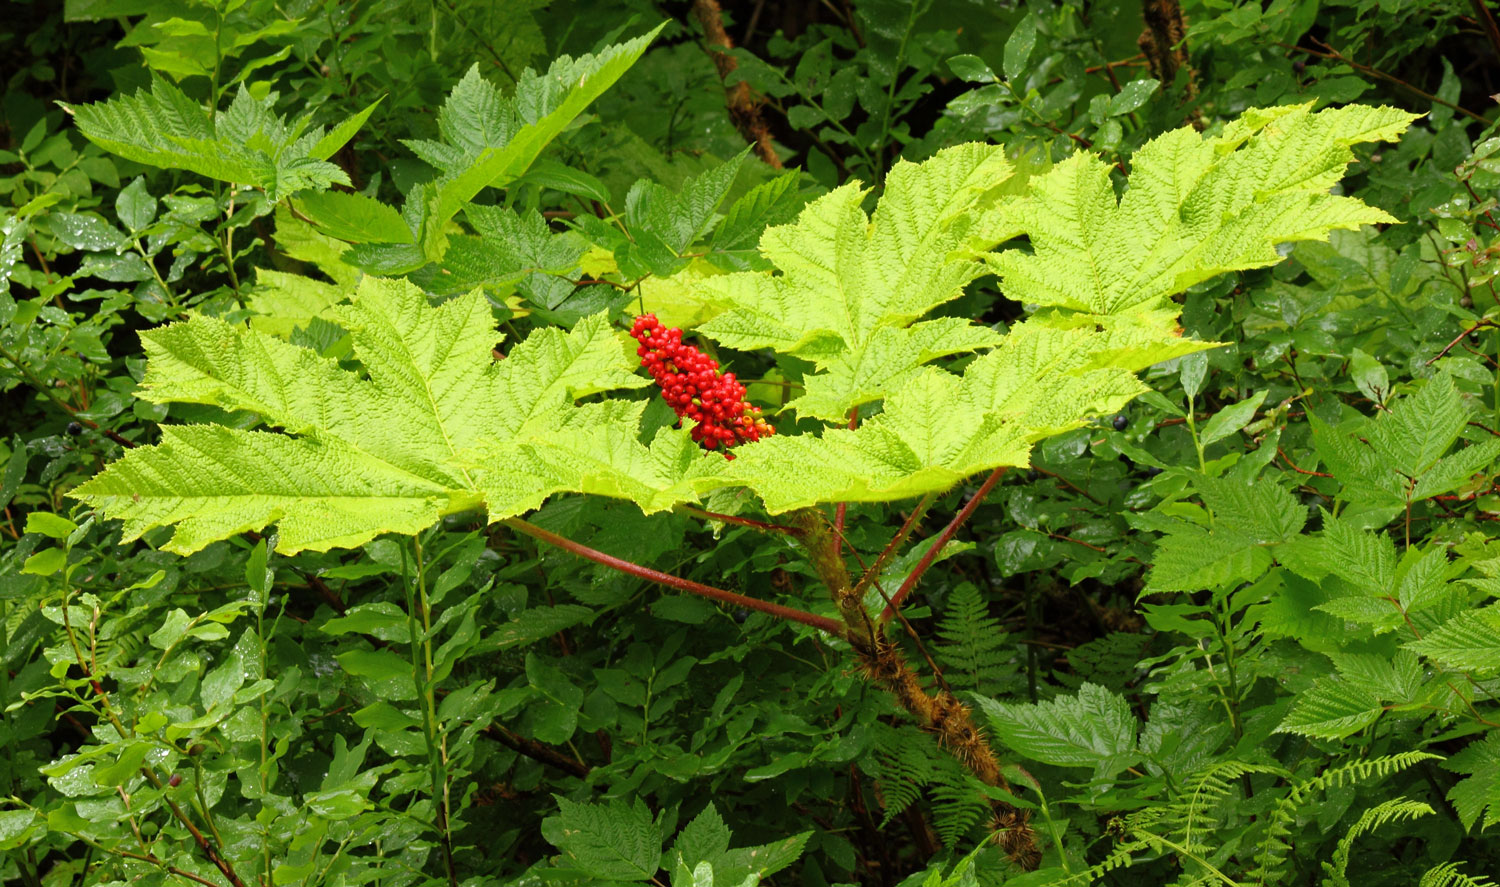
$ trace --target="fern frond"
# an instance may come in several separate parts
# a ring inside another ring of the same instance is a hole
[[[1314,778],[1299,781],[1279,800],[1268,816],[1263,841],[1252,876],[1261,884],[1271,883],[1290,852],[1291,823],[1295,821],[1297,812],[1313,794],[1332,788],[1353,786],[1376,779],[1380,779],[1423,761],[1436,759],[1440,756],[1418,751],[1410,751],[1367,760],[1355,761],[1325,772]]]
[[[989,615],[983,598],[976,587],[968,582],[955,587],[949,598],[936,631],[942,642],[936,645],[933,652],[951,684],[960,689],[972,689],[991,696],[1001,695],[1016,672],[1012,664],[1014,655],[1008,644],[1009,637],[999,620]]]
[[[1331,861],[1322,863],[1323,869],[1328,878],[1325,882],[1333,887],[1351,887],[1347,877],[1347,868],[1354,841],[1361,835],[1393,821],[1418,818],[1435,812],[1428,804],[1399,797],[1387,800],[1365,811],[1340,840],[1336,848]]]
[[[1171,824],[1174,833],[1180,835],[1184,846],[1198,846],[1198,834],[1223,819],[1214,808],[1222,809],[1224,802],[1239,791],[1238,781],[1244,776],[1254,773],[1284,775],[1285,771],[1275,766],[1254,764],[1233,760],[1228,760],[1215,763],[1201,770],[1188,780],[1181,800],[1168,808],[1171,812],[1163,821]]]
[[[1145,843],[1132,841],[1122,843],[1101,861],[1080,872],[1069,874],[1058,880],[1048,882],[1048,887],[1087,887],[1106,875],[1121,868],[1128,868],[1134,863],[1134,854],[1145,848]]]
[[[944,774],[950,778],[940,780],[931,786],[934,826],[943,844],[948,847],[955,847],[977,823],[990,816],[992,811],[983,794],[979,784],[955,766],[941,768],[953,772]]]
[[[1417,887],[1495,887],[1496,882],[1485,876],[1470,876],[1458,870],[1460,863],[1449,861],[1441,864],[1424,873]]]

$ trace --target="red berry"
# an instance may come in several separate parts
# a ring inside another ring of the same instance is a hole
[[[630,335],[640,343],[637,352],[643,366],[662,389],[664,401],[672,406],[679,419],[691,419],[696,423],[690,434],[705,449],[718,450],[722,445],[726,459],[734,458],[726,449],[746,441],[753,441],[775,432],[761,417],[758,409],[744,402],[745,388],[732,373],[719,374],[719,363],[695,347],[682,344],[683,331],[678,328],[665,328],[653,314],[642,314],[633,321]]]

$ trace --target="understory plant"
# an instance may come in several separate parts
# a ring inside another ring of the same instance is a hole
[[[1334,2],[1329,32],[1308,33],[1306,3],[1188,17],[1174,4],[1148,4],[1138,55],[1118,62],[1117,13],[1037,3],[965,32],[965,7],[930,2],[838,4],[758,44],[759,21],[698,1],[684,21],[567,4],[345,6],[204,1],[170,11],[69,3],[69,19],[117,17],[146,64],[97,101],[68,96],[25,132],[0,257],[0,390],[17,393],[41,431],[7,440],[0,489],[9,535],[0,557],[2,874],[24,883],[379,884],[1156,884],[1481,884],[1500,810],[1500,554],[1484,527],[1496,514],[1500,370],[1491,256],[1497,139],[1470,143],[1451,63],[1427,98],[1447,116],[1340,100],[1339,70],[1291,66],[1284,43],[1361,32],[1358,7]],[[1272,77],[1215,86],[1202,72],[1231,58]],[[395,79],[371,58],[394,52],[413,70]],[[667,96],[670,119],[640,113]]]

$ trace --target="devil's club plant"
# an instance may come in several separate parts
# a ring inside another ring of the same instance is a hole
[[[159,444],[133,450],[73,494],[125,524],[126,541],[156,526],[175,528],[167,548],[185,554],[236,534],[278,526],[277,547],[283,554],[361,545],[385,533],[416,534],[445,515],[476,510],[523,533],[654,581],[816,626],[848,643],[863,669],[984,783],[1004,789],[1000,764],[965,706],[945,687],[928,689],[883,627],[941,548],[1008,467],[1025,466],[1033,444],[1119,409],[1144,389],[1134,374],[1149,365],[1213,346],[1181,337],[1173,294],[1226,271],[1275,265],[1278,245],[1393,219],[1355,199],[1331,194],[1356,142],[1395,138],[1412,116],[1386,108],[1253,110],[1212,137],[1185,128],[1160,137],[1138,151],[1120,197],[1108,163],[1082,152],[1016,190],[1002,148],[973,144],[951,148],[920,164],[897,163],[871,216],[861,208],[869,192],[852,182],[808,204],[794,223],[765,231],[759,251],[776,270],[697,278],[692,290],[711,316],[696,332],[739,350],[771,349],[811,362],[805,392],[786,409],[828,426],[770,436],[732,377],[648,314],[635,323],[638,353],[690,428],[663,427],[641,440],[642,399],[621,396],[644,385],[606,312],[586,317],[570,330],[539,329],[495,360],[498,335],[488,302],[477,292],[435,305],[411,282],[366,278],[332,317],[351,334],[356,369],[253,329],[198,316],[144,334],[149,363],[140,396],[147,401],[206,404],[257,420],[262,429],[209,424],[163,426]],[[680,579],[610,557],[518,518],[560,492],[631,500],[648,514],[737,488],[754,492],[770,515],[792,512],[783,524],[717,515],[797,539],[836,606],[836,620]],[[855,577],[846,563],[842,506],[830,520],[819,505],[922,498],[897,538]],[[880,587],[879,576],[935,495],[982,473],[988,478],[893,592]],[[927,318],[978,276],[993,272],[1008,295],[1033,307],[1032,315],[1003,332],[957,317]],[[1009,854],[1028,867],[1040,859],[1026,817],[997,799],[994,825]],[[955,371],[934,361],[979,352]],[[739,459],[703,451],[733,444]]]

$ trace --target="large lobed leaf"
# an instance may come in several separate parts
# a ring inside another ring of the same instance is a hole
[[[1352,144],[1397,138],[1416,116],[1393,108],[1356,106],[1313,112],[1310,104],[1248,111],[1219,135],[1206,138],[1188,127],[1166,133],[1146,144],[1132,157],[1129,186],[1117,200],[1109,165],[1093,154],[1078,153],[1033,182],[1029,194],[1011,210],[1034,249],[1005,251],[990,257],[1007,297],[1030,304],[1101,315],[1122,315],[1158,307],[1170,296],[1225,272],[1270,266],[1280,262],[1277,244],[1325,238],[1330,231],[1397,220],[1357,199],[1328,193],[1353,158]]]
[[[434,306],[410,283],[366,278],[349,305],[333,309],[350,336],[364,373],[351,372],[305,348],[213,318],[197,317],[143,334],[149,364],[141,395],[146,400],[207,404],[257,415],[271,430],[246,431],[214,426],[165,426],[161,444],[135,449],[73,493],[108,515],[125,519],[127,539],[159,526],[177,527],[167,548],[187,553],[229,535],[280,523],[280,551],[356,546],[384,532],[416,533],[447,513],[486,505],[497,519],[535,507],[552,492],[568,490],[626,496],[651,511],[694,496],[695,487],[682,476],[706,477],[724,462],[692,449],[684,431],[663,432],[649,451],[634,438],[639,405],[616,402],[577,408],[576,399],[606,390],[646,385],[603,314],[584,319],[571,331],[541,329],[497,362],[491,352],[499,337],[487,302],[478,292]],[[521,456],[545,461],[546,472],[518,468]],[[482,450],[496,457],[488,468],[478,456]]]
[[[807,377],[807,393],[790,405],[803,414],[832,421],[844,420],[852,407],[880,399],[911,378],[918,367],[935,358],[999,344],[999,335],[959,319],[912,324],[934,308],[957,297],[985,268],[974,259],[971,241],[984,239],[985,220],[1011,170],[1001,147],[969,144],[948,148],[921,164],[902,162],[893,167],[873,217],[860,208],[868,192],[853,182],[810,203],[793,224],[769,228],[761,238],[761,252],[782,272],[776,276],[746,271],[704,280],[709,298],[732,306],[699,329],[727,346],[744,349],[771,348],[813,361],[822,372]]]

